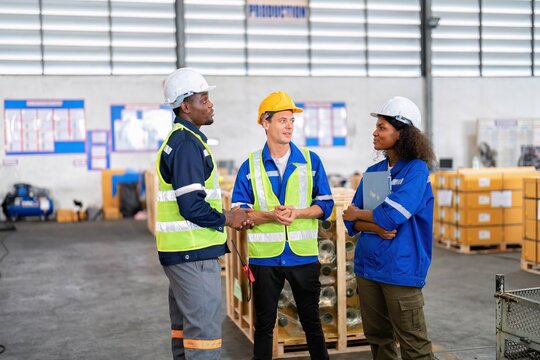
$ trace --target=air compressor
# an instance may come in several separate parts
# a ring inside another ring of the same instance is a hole
[[[18,183],[13,185],[13,191],[8,193],[3,200],[2,207],[5,217],[12,221],[16,221],[17,219],[32,216],[37,216],[42,220],[47,220],[54,210],[53,202],[47,189],[39,188],[33,186],[29,184],[22,183]]]

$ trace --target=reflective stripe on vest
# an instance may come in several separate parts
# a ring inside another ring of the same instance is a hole
[[[194,135],[205,147],[205,151],[212,159],[214,166],[209,178],[205,180],[204,189],[206,193],[205,201],[218,212],[222,212],[222,207],[221,192],[218,181],[217,168],[210,150],[205,142],[197,134],[180,124],[175,123],[174,127],[165,140],[158,152],[156,162],[156,167],[158,178],[158,188],[156,213],[156,241],[158,251],[165,252],[179,252],[200,249],[225,243],[226,239],[226,233],[217,231],[211,228],[203,228],[187,220],[180,214],[177,201],[177,194],[170,183],[165,182],[160,172],[160,163],[161,155],[167,143],[170,136],[176,131],[188,131]]]
[[[176,196],[177,198],[176,191],[174,190],[170,190],[166,191],[159,191],[158,193],[158,197],[157,201],[176,201]],[[206,199],[210,200],[214,200],[218,199],[221,200],[221,189],[204,189],[206,193]]]
[[[250,258],[265,258],[277,256],[282,253],[285,246],[285,241],[288,240],[292,251],[299,256],[318,256],[317,236],[318,224],[316,219],[296,219],[291,225],[287,226],[274,222],[255,226],[252,230],[248,230],[248,252]],[[307,149],[302,150],[307,163],[295,163],[296,168],[287,180],[285,200],[285,205],[301,209],[311,207],[313,184],[310,155]],[[250,154],[249,158],[251,181],[255,199],[253,209],[261,211],[271,211],[281,203],[272,190],[272,186],[262,160],[262,150]]]

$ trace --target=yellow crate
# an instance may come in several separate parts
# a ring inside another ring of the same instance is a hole
[[[525,239],[533,240],[537,240],[539,236],[540,225],[540,221],[533,219],[525,219],[524,222],[524,234]]]
[[[537,214],[538,206],[538,199],[530,199],[526,198],[525,200],[524,198],[524,218],[527,219],[538,220],[538,212]]]
[[[520,190],[495,190],[493,191],[469,192],[458,192],[455,196],[455,203],[458,208],[472,208],[476,209],[489,208],[496,208],[501,207],[506,208],[523,207],[523,192]]]
[[[464,226],[459,226],[456,231],[456,237],[459,244],[475,246],[482,245],[492,245],[499,244],[503,242],[503,232],[502,226],[472,226],[468,227]]]
[[[529,262],[535,263],[539,263],[540,261],[540,241],[524,239],[522,243],[522,259]]]
[[[522,243],[523,235],[523,226],[522,224],[519,224],[515,225],[505,225],[503,228],[503,242],[509,244],[518,244]]]
[[[540,177],[535,176],[537,177],[524,178],[523,181],[524,197],[527,198],[540,198]]]
[[[437,240],[441,238],[441,223],[438,221],[434,221],[433,226],[433,236],[435,240]]]
[[[488,209],[460,209],[455,212],[456,215],[455,220],[456,223],[461,226],[478,226],[499,225],[503,225],[503,208],[490,208]]]
[[[482,192],[469,192],[471,193],[463,192],[458,192],[455,197],[455,202],[458,208],[468,208],[475,209],[490,208],[492,207],[491,200],[491,191],[484,191]]]
[[[457,188],[460,192],[482,191],[502,190],[502,173],[486,173],[458,173]]]
[[[518,225],[522,226],[523,222],[523,208],[519,207],[514,207],[516,208],[507,208],[503,209],[503,224],[506,225]]]
[[[57,209],[56,212],[56,218],[57,222],[63,223],[64,222],[76,222],[77,220],[77,216],[75,211],[68,209]]]
[[[538,174],[534,169],[533,171],[517,172],[507,172],[503,173],[503,189],[510,190],[523,190],[523,182],[524,178],[528,178],[533,176],[537,176]]]
[[[445,172],[438,172],[436,176],[436,178],[437,188],[444,189],[455,189],[455,177],[458,173],[455,171],[449,171]]]

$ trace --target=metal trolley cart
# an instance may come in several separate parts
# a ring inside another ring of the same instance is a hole
[[[504,291],[504,275],[496,275],[496,307],[497,305],[496,318],[497,354],[496,359],[521,360],[531,359],[536,360],[540,360],[540,288],[535,288]]]

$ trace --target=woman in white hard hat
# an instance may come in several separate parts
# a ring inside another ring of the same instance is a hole
[[[364,188],[368,182],[368,175],[359,185],[351,205],[342,213],[350,236],[361,232],[355,251],[355,265],[364,331],[369,342],[374,359],[398,359],[396,344],[398,339],[402,359],[433,359],[432,346],[427,334],[423,310],[424,301],[422,293],[432,254],[433,193],[429,181],[428,166],[435,158],[430,142],[420,129],[421,117],[419,109],[411,100],[401,97],[394,97],[386,102],[380,112],[370,114],[378,119],[373,134],[374,150],[382,151],[385,159],[368,168],[366,173],[381,172],[382,180],[386,176],[384,172],[388,172],[390,192],[382,196],[383,201],[371,210],[364,206],[365,193],[378,190]]]

